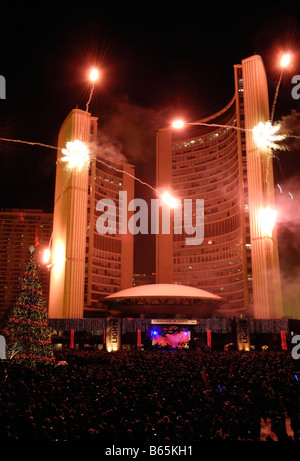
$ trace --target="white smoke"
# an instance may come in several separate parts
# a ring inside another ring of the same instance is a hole
[[[122,144],[117,140],[109,136],[104,134],[99,131],[97,135],[97,142],[93,142],[88,145],[93,156],[98,157],[104,156],[111,160],[122,162],[126,162],[127,160],[126,156],[124,155],[123,148]]]
[[[290,150],[300,150],[300,113],[293,109],[290,114],[282,117],[280,121],[281,128],[280,132],[290,135],[285,142],[288,146]]]
[[[110,110],[111,115],[100,123],[99,132],[99,140],[104,139],[112,141],[112,147],[116,147],[118,152],[123,154],[129,162],[146,163],[151,160],[155,159],[155,135],[157,130],[167,125],[166,111],[158,109],[139,106],[129,102],[128,97],[123,97],[113,104]]]
[[[280,188],[276,188],[276,205],[278,213],[277,222],[278,242],[280,262],[281,280],[284,310],[284,315],[300,319],[300,223],[300,215],[298,210],[300,209],[300,174],[296,175],[280,184]]]

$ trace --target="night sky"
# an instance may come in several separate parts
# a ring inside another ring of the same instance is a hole
[[[210,115],[228,104],[234,93],[233,65],[255,53],[261,55],[264,61],[268,79],[271,106],[280,71],[278,65],[280,53],[288,50],[293,52],[293,66],[284,73],[276,107],[275,119],[280,120],[282,116],[291,116],[293,110],[300,111],[299,101],[292,98],[291,76],[300,73],[300,1],[280,2],[253,2],[244,2],[179,4],[155,2],[134,6],[116,2],[111,7],[103,6],[103,2],[87,3],[85,8],[63,3],[56,7],[50,2],[16,5],[12,3],[1,4],[0,25],[1,52],[0,73],[6,80],[6,99],[0,99],[0,137],[39,142],[56,146],[59,128],[70,111],[76,106],[85,110],[91,87],[88,77],[89,68],[97,64],[102,72],[101,80],[96,84],[90,107],[92,114],[99,117],[99,132],[110,145],[136,166],[136,176],[155,186],[155,131],[179,115],[192,120]],[[38,208],[53,212],[56,151],[17,143],[0,141],[0,208]],[[284,185],[300,171],[300,150],[295,144],[289,153],[283,153],[275,163],[275,180]],[[151,197],[151,190],[136,184],[137,197]]]

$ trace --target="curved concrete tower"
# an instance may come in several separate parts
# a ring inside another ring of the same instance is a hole
[[[88,165],[78,172],[76,169],[68,170],[63,162],[61,162],[62,153],[61,149],[66,147],[66,143],[77,139],[85,143],[90,142],[91,122],[91,114],[79,109],[73,109],[65,120],[60,129],[58,140],[58,145],[54,207],[53,224],[52,256],[50,284],[49,307],[49,318],[83,318],[86,243],[87,221],[88,183],[89,169]]]

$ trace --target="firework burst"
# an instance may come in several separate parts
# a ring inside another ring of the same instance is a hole
[[[270,121],[264,122],[266,123],[261,122],[253,128],[253,134],[254,140],[259,150],[264,153],[269,155],[274,156],[274,151],[279,150],[287,150],[287,146],[283,144],[278,144],[282,141],[287,138],[287,134],[279,134],[279,131],[282,125],[277,124],[273,125]]]
[[[66,162],[67,169],[81,171],[82,169],[90,164],[90,159],[91,159],[89,150],[87,145],[78,140],[74,140],[76,141],[66,143],[66,149],[62,149],[63,156],[61,159],[62,162]]]

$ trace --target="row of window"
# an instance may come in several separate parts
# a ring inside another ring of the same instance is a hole
[[[200,262],[199,266],[193,266],[194,270],[198,270],[201,271],[203,270],[202,263],[209,262],[224,260],[230,260],[236,256],[240,256],[241,253],[235,249],[224,251],[223,251],[219,253],[208,254],[204,254],[196,257],[199,264]],[[185,265],[189,262],[190,264],[192,258],[177,258],[177,263],[175,264],[180,264]],[[193,261],[196,262],[195,260]]]
[[[185,171],[181,170],[179,175],[177,170],[172,172],[174,184],[182,182],[188,182],[195,181],[200,182],[206,178],[210,178],[213,176],[217,176],[222,174],[226,171],[229,171],[231,167],[238,168],[238,156],[234,154],[228,158],[224,159],[224,162],[220,163],[217,162],[216,166],[211,167],[211,165],[205,164],[205,167],[194,168],[190,168],[188,173]]]
[[[220,143],[220,140],[230,133],[231,128],[227,127],[226,128],[222,128],[218,130],[205,135],[188,140],[173,143],[173,149],[186,149],[190,148],[191,149],[199,145],[206,144],[212,145],[216,143]],[[235,116],[226,124],[229,125],[234,126],[236,122],[236,118]]]
[[[97,267],[106,268],[110,269],[121,270],[121,264],[118,262],[108,260],[103,258],[100,260],[94,258],[93,261],[93,266]],[[106,257],[108,253],[105,253],[105,255]]]
[[[236,177],[238,169],[238,159],[236,158],[230,162],[230,165],[227,165],[229,169],[220,168],[219,171],[214,171],[213,173],[210,171],[205,174],[200,174],[196,175],[193,179],[185,177],[185,176],[174,178],[172,182],[175,187],[178,187],[179,184],[183,184],[185,188],[193,188],[200,187],[204,185],[213,183],[217,185],[221,181],[226,178],[230,178],[232,176]]]
[[[101,290],[101,285],[103,288],[103,285],[108,286],[120,286],[121,282],[120,278],[113,278],[107,279],[109,278],[93,275],[92,278],[92,282],[96,283],[99,287],[100,292]],[[94,286],[96,285],[91,285]]]
[[[109,252],[117,253],[121,253],[121,242],[120,238],[118,238],[111,236],[104,235],[106,236],[104,236],[94,233],[94,246],[95,250],[103,250]]]
[[[94,248],[92,253],[94,258],[97,258],[102,260],[113,261],[121,261],[121,257],[120,253],[115,254],[106,250],[104,251],[98,250]]]
[[[244,295],[244,285],[243,281],[234,282],[230,283],[222,283],[221,281],[219,285],[215,283],[219,281],[214,279],[213,284],[211,279],[206,280],[198,277],[194,279],[190,276],[190,284],[195,287],[200,286],[198,287],[214,293],[219,292],[223,293],[221,295],[225,296],[228,294],[235,294]],[[185,279],[185,275],[178,274],[174,274],[174,281],[180,282]]]
[[[182,191],[183,195],[187,196],[194,195],[205,199],[205,195],[212,191],[215,196],[218,192],[220,197],[227,193],[231,191],[233,187],[239,186],[239,172],[237,168],[236,168],[231,176],[226,178],[226,180],[215,180],[215,178],[206,179],[202,181],[195,184],[193,188],[187,186],[190,184],[182,183],[173,185],[176,191]]]
[[[188,174],[192,173],[196,171],[199,172],[204,170],[208,168],[213,169],[226,161],[227,157],[234,156],[238,154],[237,147],[237,142],[235,137],[234,139],[228,140],[221,146],[223,150],[209,149],[211,150],[198,151],[194,153],[193,157],[189,154],[185,153],[173,152],[172,161],[172,167],[174,175]],[[182,171],[182,168],[190,168],[187,170]]]
[[[113,284],[108,285],[104,283],[103,285],[96,285],[92,284],[91,288],[92,298],[94,298],[96,301],[99,301],[99,298],[101,294],[106,295],[113,293],[119,289],[119,285],[117,283],[113,285]],[[98,295],[95,297],[93,297],[93,293],[94,294]]]
[[[92,274],[108,277],[120,278],[120,270],[115,270],[103,268],[98,268],[94,266],[92,268]]]
[[[224,253],[227,251],[238,251],[241,246],[241,244],[229,242],[227,244],[223,244],[219,246],[213,245],[209,245],[203,246],[197,249],[197,254],[193,253],[189,256],[187,252],[176,252],[176,257],[174,256],[174,263],[179,263],[179,259],[182,260],[182,263],[201,262],[202,255],[209,254],[215,254]]]

